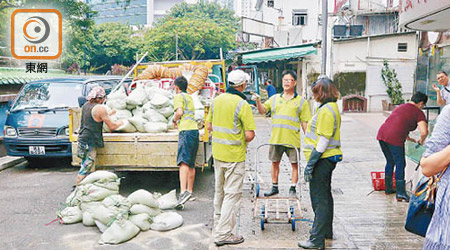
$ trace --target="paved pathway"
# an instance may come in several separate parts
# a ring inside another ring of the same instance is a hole
[[[384,158],[375,139],[377,130],[386,117],[380,113],[368,113],[364,114],[346,114],[342,116],[342,147],[344,154],[344,161],[339,163],[333,175],[333,192],[335,203],[335,210],[334,227],[335,239],[326,242],[327,248],[340,249],[421,249],[423,242],[423,238],[416,236],[405,231],[403,227],[408,203],[397,203],[394,195],[387,196],[382,192],[372,192],[373,189],[370,176],[370,171],[383,171],[384,165]],[[259,218],[254,219],[253,212],[255,202],[250,182],[246,182],[239,223],[238,233],[244,235],[246,242],[237,246],[220,248],[225,249],[297,249],[297,241],[307,239],[311,223],[306,221],[296,222],[296,231],[292,232],[290,224],[266,224],[264,232],[260,228],[260,222]],[[257,125],[257,138],[249,145],[249,156],[247,160],[248,173],[254,176],[255,162],[255,149],[258,145],[268,142],[270,134],[270,120],[260,117],[256,119]],[[269,148],[262,148],[259,162],[261,170],[260,174],[262,181],[262,192],[270,188],[270,163],[267,158]],[[301,194],[302,212],[305,219],[313,220],[313,215],[310,205],[308,189],[307,185],[301,184],[302,190]],[[284,158],[281,165],[281,176],[279,183],[290,183],[290,166]],[[288,185],[281,189],[280,196],[287,195]],[[260,211],[259,202],[257,210]],[[302,167],[306,163],[302,161]]]

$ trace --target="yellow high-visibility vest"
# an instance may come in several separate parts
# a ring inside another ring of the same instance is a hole
[[[178,127],[179,131],[192,130],[198,130],[198,124],[196,120],[195,119],[195,109],[193,99],[189,94],[185,93],[180,93],[174,96],[174,107],[175,113],[178,108],[182,108],[183,110],[183,114],[179,122]]]
[[[246,100],[235,94],[225,93],[214,99],[207,117],[207,121],[211,123],[213,128],[212,137],[212,152],[215,159],[226,162],[241,162],[246,160],[246,153],[247,143],[245,138],[244,131],[256,130],[256,128],[252,112],[250,107]]]
[[[289,144],[293,145],[297,148],[300,148],[300,131],[302,122],[308,122],[311,118],[311,113],[308,102],[305,101],[301,96],[297,95],[290,100],[286,100],[279,94],[272,96],[272,97],[264,103],[266,110],[272,112],[272,128],[270,142],[272,144]]]
[[[326,158],[331,157],[337,155],[342,155],[340,139],[341,116],[340,115],[338,106],[336,102],[332,102],[324,105],[317,110],[312,119],[308,122],[307,129],[305,136],[304,144],[305,144],[303,149],[307,162],[309,158],[312,151],[317,145],[319,140],[319,136],[323,136],[328,139],[329,139],[329,143],[325,151],[320,158]]]

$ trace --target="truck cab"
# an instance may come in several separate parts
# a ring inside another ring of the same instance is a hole
[[[94,86],[103,86],[108,94],[120,81],[121,77],[71,77],[69,78],[59,78],[34,81],[24,85],[8,110],[4,130],[4,138],[3,142],[7,151],[7,155],[14,156],[21,156],[30,161],[40,158],[53,157],[71,157],[72,152],[71,145],[69,138],[69,108],[79,106],[78,100],[80,96],[85,97]]]

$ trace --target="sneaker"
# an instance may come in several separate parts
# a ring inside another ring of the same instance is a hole
[[[185,193],[180,194],[178,201],[178,204],[183,204],[188,201],[191,196],[191,193],[188,191],[183,192]]]
[[[274,186],[272,186],[272,188],[270,192],[268,192],[264,193],[264,196],[271,196],[279,193],[278,187]]]
[[[296,190],[295,186],[291,186],[289,190],[289,197],[295,197],[296,195]]]
[[[228,244],[239,244],[243,242],[244,242],[244,238],[241,236],[236,236],[233,234],[231,234],[227,239],[215,242],[214,242],[216,246],[222,246]]]

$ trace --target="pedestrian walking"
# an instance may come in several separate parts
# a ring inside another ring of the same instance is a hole
[[[270,145],[269,154],[269,158],[272,163],[271,175],[272,179],[272,189],[268,192],[264,193],[264,196],[271,196],[279,193],[278,181],[280,169],[279,167],[281,159],[285,152],[288,157],[292,167],[292,174],[291,185],[289,191],[290,196],[296,196],[296,187],[298,180],[298,163],[297,154],[300,150],[300,127],[305,132],[307,123],[311,118],[311,114],[309,104],[300,96],[296,93],[297,75],[292,71],[286,71],[282,73],[283,89],[283,93],[274,95],[263,104],[257,94],[253,94],[252,99],[255,99],[258,110],[260,114],[265,114],[272,111],[272,129],[271,133],[270,144],[289,144],[295,147],[278,145]]]
[[[102,130],[104,122],[111,131],[120,127],[123,123],[123,121],[118,121],[116,122],[112,121],[110,115],[114,115],[115,110],[109,113],[103,104],[105,102],[106,96],[105,90],[99,86],[95,86],[89,93],[87,97],[88,102],[87,102],[82,106],[80,130],[79,129],[77,155],[81,160],[81,166],[76,179],[76,186],[91,172],[95,172],[95,163],[97,148],[103,148],[104,146]]]
[[[396,193],[396,197],[398,201],[409,201],[409,197],[406,193],[404,175],[405,177],[405,166],[406,166],[404,145],[406,140],[416,143],[423,144],[428,134],[428,129],[425,115],[422,110],[428,99],[426,95],[420,92],[416,92],[412,97],[409,103],[403,104],[394,109],[379,130],[377,136],[381,149],[386,159],[385,174],[385,193],[388,194]],[[420,138],[418,141],[410,137],[409,136],[409,132],[414,130],[418,128],[420,132]],[[395,172],[396,190],[393,189],[393,183],[394,165],[395,167]]]
[[[269,98],[276,94],[276,90],[274,86],[272,85],[272,81],[269,79],[268,78],[265,82],[266,90],[268,94],[268,96]]]
[[[195,177],[195,162],[199,144],[199,134],[197,121],[195,119],[195,110],[193,98],[187,93],[188,82],[185,77],[179,77],[174,80],[176,94],[174,98],[174,115],[173,122],[179,131],[179,136],[177,158],[177,164],[180,168],[179,170],[180,192],[177,208],[182,205],[192,196]]]
[[[449,79],[448,74],[444,71],[439,71],[437,74],[437,78],[438,84],[442,86],[442,90],[435,84],[433,84],[432,88],[436,91],[437,99],[437,104],[441,106],[445,105],[450,103],[450,92]]]
[[[245,89],[250,76],[242,70],[234,70],[228,74],[229,87],[224,94],[222,94],[213,100],[210,111],[207,117],[207,125],[209,130],[212,131],[212,151],[214,159],[215,179],[214,214],[214,228],[213,233],[214,241],[217,246],[221,246],[227,244],[238,244],[244,241],[243,237],[232,233],[236,223],[236,218],[239,208],[242,195],[242,189],[245,172],[245,164],[247,144],[252,141],[255,135],[254,131],[256,127],[251,109],[243,92]]]
[[[442,176],[438,183],[433,216],[427,230],[425,241],[423,249],[426,250],[450,250],[450,170],[447,169]],[[446,105],[442,111],[433,130],[432,135],[425,144],[426,149],[420,162],[423,174],[428,177],[441,173],[450,163],[450,106]]]
[[[331,191],[331,185],[332,173],[336,166],[336,164],[342,160],[342,154],[340,140],[340,136],[341,118],[338,106],[336,102],[339,97],[339,92],[331,80],[326,77],[320,77],[312,86],[312,91],[314,98],[320,105],[316,111],[312,119],[308,122],[304,142],[304,152],[307,162],[304,172],[305,181],[309,183],[310,195],[312,207],[314,214],[314,220],[309,239],[303,242],[298,242],[298,246],[307,249],[324,249],[325,239],[333,239],[333,225],[334,203]]]

